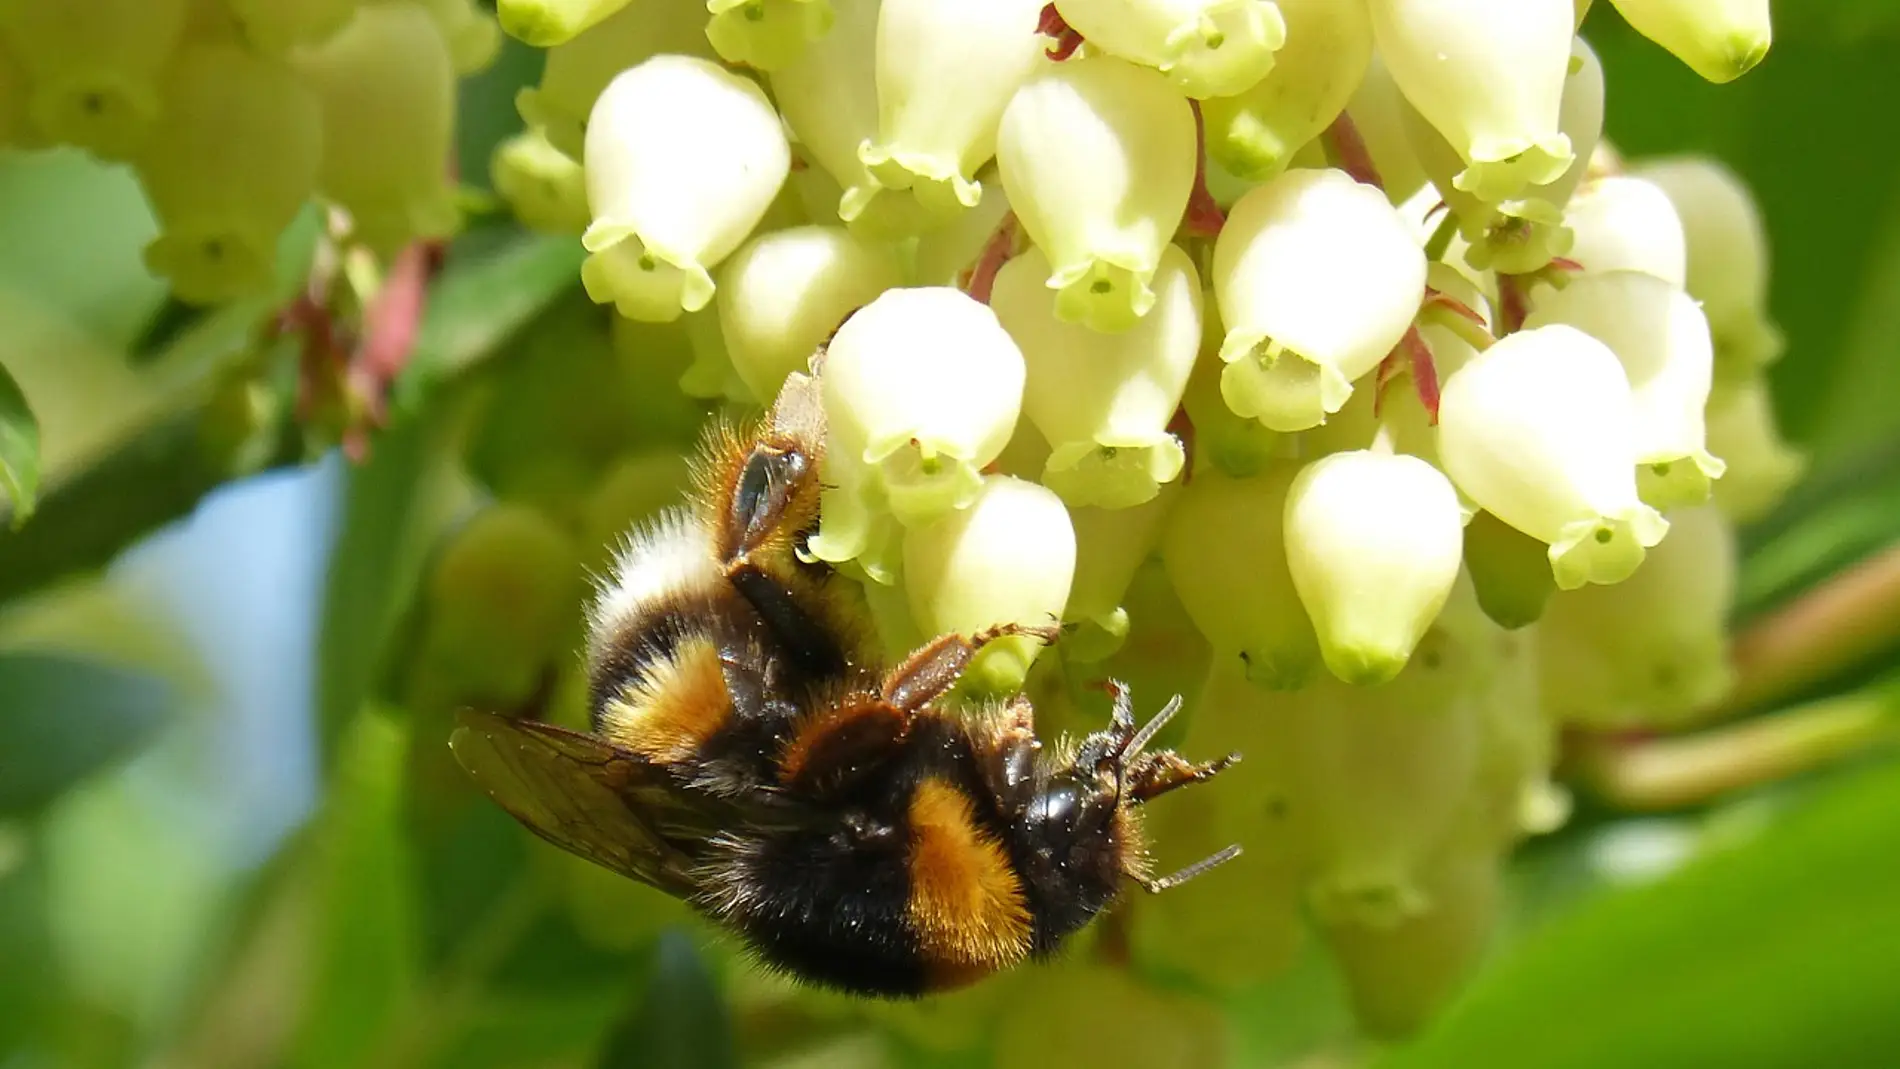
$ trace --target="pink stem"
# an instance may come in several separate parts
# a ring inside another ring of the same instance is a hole
[[[1225,214],[1209,190],[1206,181],[1207,174],[1205,121],[1199,102],[1190,99],[1196,133],[1195,174],[1182,224],[1189,235],[1200,237],[1216,237],[1225,223]]]
[[[1325,136],[1341,169],[1357,181],[1383,190],[1383,183],[1362,137],[1348,114],[1342,111],[1326,131]]]
[[[965,290],[974,298],[985,305],[989,303],[997,273],[1013,252],[1019,225],[1013,212],[1008,212],[1003,218],[986,242],[977,260],[970,270]]]

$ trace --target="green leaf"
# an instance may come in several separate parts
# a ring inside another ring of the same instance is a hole
[[[1900,765],[1886,763],[1817,789],[1743,842],[1719,844],[1672,875],[1640,887],[1606,893],[1547,923],[1481,976],[1461,1002],[1418,1041],[1377,1063],[1378,1069],[1459,1069],[1492,1064],[1507,1050],[1513,1063],[1547,1069],[1673,1069],[1694,1064],[1740,1069],[1889,1064],[1900,1043],[1900,1017],[1893,1013],[1894,964],[1900,961],[1900,825]]]
[[[68,788],[141,749],[172,716],[178,696],[160,677],[72,657],[34,653],[0,653],[0,818],[37,811]]]
[[[717,981],[688,935],[673,929],[660,936],[652,975],[642,1004],[611,1035],[597,1064],[603,1069],[736,1069],[738,1062],[730,1016]]]
[[[0,478],[12,503],[12,524],[16,528],[25,523],[36,507],[40,476],[40,436],[38,424],[21,389],[4,366],[0,366]]]

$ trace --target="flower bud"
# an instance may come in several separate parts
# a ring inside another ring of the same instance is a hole
[[[215,303],[270,290],[275,277],[278,238],[315,191],[321,153],[321,120],[316,102],[285,65],[261,58],[235,44],[191,44],[182,49],[165,82],[166,107],[138,161],[139,176],[164,232],[145,249],[145,262],[156,273],[169,279],[178,298],[195,303]]]
[[[159,84],[184,35],[188,0],[94,0],[84,3],[66,2],[21,2],[0,6],[0,40],[26,73],[26,113],[41,135],[90,150],[107,160],[124,160],[146,141],[162,107]]]
[[[1686,279],[1686,250],[1682,222],[1666,194],[1655,184],[1641,178],[1624,175],[1607,175],[1582,185],[1566,207],[1565,221],[1575,236],[1568,256],[1582,266],[1585,273],[1633,270],[1652,275],[1680,288]]]
[[[1639,33],[1665,48],[1711,83],[1727,83],[1756,67],[1771,47],[1772,32],[1769,0],[1611,0],[1619,13]]]
[[[799,59],[810,42],[824,36],[832,27],[834,15],[830,0],[706,0],[710,18],[706,26],[706,36],[720,56],[729,63],[765,71],[777,70]]]
[[[1686,288],[1702,305],[1714,338],[1719,376],[1728,381],[1744,379],[1780,356],[1784,342],[1780,331],[1767,316],[1769,253],[1765,227],[1751,193],[1738,176],[1721,163],[1705,157],[1679,157],[1645,162],[1632,172],[1658,186],[1668,195],[1682,223],[1687,249]]]
[[[746,406],[760,406],[765,400],[754,395],[737,372],[726,344],[715,307],[707,307],[681,316],[692,358],[691,362],[681,375],[678,383],[680,390],[690,397],[713,401],[727,401]]]
[[[1075,572],[1065,618],[1082,624],[1080,634],[1065,640],[1065,653],[1071,661],[1092,662],[1102,660],[1117,650],[1129,631],[1129,616],[1122,603],[1136,575],[1159,544],[1163,523],[1180,491],[1172,489],[1141,505],[1120,509],[1086,507],[1069,509],[1077,545]]]
[[[272,56],[284,56],[297,46],[320,44],[348,24],[363,0],[222,0],[242,29],[247,40],[260,51]],[[41,5],[86,7],[86,4]]]
[[[1807,467],[1807,457],[1801,450],[1790,445],[1780,436],[1766,380],[1758,378],[1719,390],[1712,395],[1706,413],[1707,448],[1725,462],[1728,468],[1713,489],[1713,501],[1732,522],[1746,524],[1761,518],[1777,506],[1788,489],[1797,482]]]
[[[1557,587],[1567,590],[1589,583],[1614,583],[1628,577],[1641,563],[1647,549],[1661,541],[1669,526],[1659,513],[1639,500],[1636,487],[1637,418],[1628,380],[1610,348],[1573,327],[1555,325],[1509,334],[1444,382],[1439,409],[1439,452],[1448,474],[1475,503],[1517,529],[1547,544]]]
[[[1055,310],[1059,318],[1105,332],[1127,330],[1153,306],[1156,297],[1149,284],[1187,204],[1195,169],[1195,126],[1191,106],[1156,73],[1109,56],[1047,65],[1017,92],[1003,113],[997,139],[997,159],[1002,182],[1023,228],[1054,265],[1046,284],[1057,291]]]
[[[1042,479],[1072,505],[1123,509],[1152,499],[1160,486],[1181,473],[1185,457],[1180,442],[1168,431],[1196,359],[1201,335],[1201,286],[1188,256],[1170,243],[1153,278],[1158,303],[1132,329],[1105,335],[1059,318],[1061,297],[1045,284],[1049,262],[1038,247],[1008,262],[998,274],[991,302],[998,319],[1022,348],[1027,367],[1023,409],[1052,447]]]
[[[832,0],[836,18],[831,31],[808,43],[795,59],[769,73],[772,94],[795,137],[823,169],[842,187],[830,209],[846,224],[878,238],[906,235],[925,229],[928,218],[914,198],[901,193],[885,194],[859,154],[859,147],[878,134],[877,29],[881,0]],[[949,279],[924,278],[925,283],[945,282]],[[995,191],[983,191],[985,204]]]
[[[612,302],[629,318],[663,321],[706,307],[716,288],[709,271],[745,239],[775,198],[789,171],[790,151],[776,112],[757,85],[706,60],[667,54],[649,60],[616,77],[596,102],[586,134],[586,182],[594,220],[581,239],[590,255],[581,272],[590,297],[598,303]]]
[[[1287,37],[1287,26],[1276,4],[1267,0],[1058,0],[1055,6],[1067,24],[1086,39],[1093,48],[1160,70],[1186,95],[1199,99],[1234,95],[1246,91],[1267,75]]]
[[[1726,621],[1735,595],[1736,552],[1732,527],[1716,508],[1704,507],[1671,513],[1671,533],[1633,575],[1617,585],[1566,592],[1554,598],[1539,627],[1544,698],[1552,712],[1565,722],[1600,728],[1663,727],[1722,697],[1733,679],[1727,661]]]
[[[1266,428],[1256,420],[1237,415],[1227,404],[1221,393],[1221,380],[1224,367],[1217,355],[1223,332],[1211,292],[1203,292],[1204,335],[1199,354],[1182,399],[1182,409],[1186,414],[1194,433],[1193,474],[1211,467],[1237,479],[1257,475],[1271,458],[1289,454],[1290,444],[1288,437]]]
[[[1520,629],[1540,619],[1555,587],[1546,545],[1489,514],[1481,511],[1465,526],[1463,556],[1478,603],[1488,618],[1506,629]]]
[[[321,191],[350,213],[355,234],[372,248],[385,253],[413,240],[448,236],[460,223],[455,188],[446,171],[456,115],[457,81],[448,47],[434,19],[413,2],[363,5],[348,25],[317,48],[299,52],[294,63],[305,85],[319,101],[322,118]]]
[[[1301,604],[1289,570],[1284,514],[1288,493],[1298,468],[1282,461],[1267,465],[1260,476],[1237,480],[1212,469],[1199,473],[1181,492],[1163,534],[1161,550],[1167,573],[1184,608],[1213,647],[1216,665],[1238,661],[1237,670],[1259,687],[1287,691],[1304,686],[1312,676],[1320,654],[1314,628]]]
[[[775,398],[789,373],[806,370],[813,354],[849,314],[900,283],[900,266],[887,248],[858,240],[841,227],[807,225],[760,234],[740,249],[722,266],[717,316],[737,374],[757,398]]]
[[[516,96],[516,109],[529,126],[543,129],[550,143],[579,162],[583,157],[586,126],[599,95],[617,75],[654,56],[664,54],[692,55],[710,59],[714,54],[703,32],[704,12],[690,2],[653,3],[641,0],[620,10],[606,12],[603,20],[548,51],[538,87],[522,89]]]
[[[497,0],[497,13],[501,26],[509,35],[537,48],[553,48],[566,44],[590,28],[628,8],[630,0]],[[638,0],[632,5],[643,17],[652,18],[654,4],[648,0]]]
[[[1360,82],[1350,99],[1346,109],[1364,143],[1391,203],[1398,205],[1421,193],[1428,180],[1411,142],[1405,113],[1409,108],[1382,56],[1375,50]],[[1440,199],[1434,191],[1430,207]]]
[[[498,145],[490,171],[498,194],[505,200],[517,219],[528,228],[547,233],[581,235],[591,221],[582,166],[578,161],[555,148],[540,129],[519,133]]]
[[[449,46],[454,67],[458,74],[465,76],[480,72],[488,67],[499,53],[502,35],[496,20],[477,5],[476,0],[420,0],[423,5],[437,22],[441,33]]]
[[[1645,501],[1658,508],[1700,503],[1708,498],[1711,482],[1722,476],[1725,465],[1705,448],[1704,411],[1710,393],[1713,355],[1707,323],[1693,298],[1660,279],[1640,272],[1624,271],[1579,276],[1562,289],[1541,293],[1526,325],[1533,328],[1557,322],[1582,330],[1610,347],[1622,364],[1634,400],[1639,492]]]
[[[1076,537],[1067,511],[1051,490],[1007,475],[986,476],[967,507],[906,531],[903,542],[904,583],[914,618],[926,634],[973,634],[1004,623],[1046,628],[1062,618],[1076,567]],[[984,649],[965,676],[975,691],[1010,694],[1019,689],[1043,642],[1031,636],[1010,636]]]
[[[1241,799],[1267,819],[1245,845],[1282,852],[1292,860],[1315,916],[1334,923],[1393,924],[1430,906],[1420,884],[1420,868],[1454,827],[1477,781],[1482,733],[1480,654],[1455,620],[1433,628],[1411,664],[1389,683],[1375,687],[1352,686],[1324,674],[1298,693],[1269,693],[1246,683],[1238,665],[1216,661],[1190,729],[1190,744],[1202,748],[1218,737],[1216,752],[1238,751],[1246,758],[1225,775],[1234,777],[1230,798]]]
[[[1285,21],[1288,46],[1279,50],[1274,65],[1261,80],[1239,95],[1209,99],[1202,105],[1207,131],[1207,154],[1239,178],[1263,181],[1287,167],[1294,153],[1323,132],[1340,115],[1364,77],[1372,57],[1372,28],[1364,3],[1341,3],[1336,0],[1278,0],[1277,6]]]
[[[1256,418],[1272,430],[1291,431],[1317,426],[1343,406],[1357,378],[1372,370],[1401,339],[1417,313],[1424,291],[1427,261],[1404,220],[1375,188],[1361,185],[1340,171],[1299,169],[1286,172],[1242,197],[1229,215],[1214,248],[1213,282],[1227,333],[1220,351],[1223,396],[1235,413]]]
[[[989,309],[955,288],[890,289],[846,319],[828,345],[821,379],[829,423],[828,466],[876,468],[868,482],[887,496],[892,511],[906,524],[926,522],[945,512],[968,507],[982,487],[981,470],[997,457],[1010,438],[1020,412],[1025,375],[1023,354]],[[836,521],[828,512],[826,529]]]
[[[1448,848],[1421,865],[1418,883],[1420,911],[1389,926],[1349,921],[1321,924],[1321,931],[1342,972],[1355,1018],[1370,1037],[1396,1039],[1412,1035],[1427,1024],[1462,990],[1465,982],[1481,963],[1503,907],[1503,874],[1499,849],[1479,843]]]
[[[1449,596],[1461,563],[1463,517],[1457,494],[1443,474],[1418,457],[1359,450],[1328,455],[1306,466],[1292,484],[1286,501],[1285,534],[1291,579],[1317,634],[1323,658],[1334,675],[1347,682],[1365,685],[1387,682],[1400,672]]]
[[[1574,148],[1558,126],[1572,44],[1574,10],[1568,0],[1369,0],[1378,49],[1405,97],[1469,165],[1454,179],[1454,187],[1494,204],[1517,198],[1528,187],[1556,180],[1571,165]]]
[[[1037,32],[1042,5],[1035,0],[967,0],[953,5],[934,0],[883,0],[877,22],[876,77],[880,119],[877,137],[859,147],[860,158],[877,184],[892,191],[907,190],[925,210],[942,219],[979,203],[980,191],[973,174],[995,154],[997,132],[1003,111],[1018,88],[1043,64],[1046,39]]]
[[[1484,711],[1478,789],[1471,800],[1471,824],[1459,838],[1475,839],[1477,844],[1513,845],[1530,835],[1543,835],[1560,829],[1569,816],[1571,803],[1566,790],[1551,780],[1558,756],[1558,726],[1542,702],[1538,628],[1530,627],[1514,631],[1494,630],[1491,637],[1496,653],[1493,671],[1483,691],[1482,704]]]

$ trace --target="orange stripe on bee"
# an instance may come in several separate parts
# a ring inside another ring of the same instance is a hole
[[[601,733],[619,746],[659,763],[675,763],[692,757],[706,740],[727,723],[732,707],[717,646],[710,638],[692,637],[681,642],[670,657],[650,665],[637,679],[607,701],[602,711]]]
[[[956,986],[1024,959],[1030,949],[1031,919],[1018,878],[1003,847],[977,826],[970,802],[950,784],[931,777],[919,784],[910,802],[909,918],[936,988]]]

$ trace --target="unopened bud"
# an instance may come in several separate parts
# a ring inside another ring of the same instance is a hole
[[[1479,606],[1492,621],[1507,629],[1520,629],[1540,619],[1555,587],[1546,544],[1512,527],[1487,512],[1480,512],[1465,526],[1463,555]]]
[[[705,35],[726,62],[765,71],[777,70],[799,59],[810,42],[824,36],[832,27],[834,15],[830,0],[707,0],[710,16]]]
[[[1072,661],[1096,662],[1114,653],[1128,633],[1130,617],[1121,604],[1136,575],[1159,545],[1164,522],[1180,490],[1171,488],[1143,504],[1124,509],[1070,508],[1077,545],[1076,567],[1066,617],[1083,625],[1081,633],[1065,641],[1065,652]]]
[[[1069,26],[1102,51],[1161,70],[1188,96],[1199,98],[1229,96],[1246,91],[1268,73],[1287,38],[1287,27],[1276,4],[1267,0],[1058,0],[1055,7]]]
[[[520,132],[497,147],[491,171],[496,189],[520,222],[532,229],[548,233],[580,235],[591,221],[581,163],[555,148],[540,129]]]
[[[1726,84],[1755,67],[1766,55],[1773,41],[1769,0],[1611,0],[1621,16],[1640,33],[1665,48],[1710,82]]]
[[[1278,0],[1277,6],[1285,20],[1287,45],[1278,52],[1274,65],[1260,81],[1239,95],[1208,99],[1202,106],[1207,128],[1207,153],[1235,175],[1246,180],[1264,180],[1286,168],[1297,150],[1318,136],[1338,118],[1364,77],[1372,56],[1372,31],[1365,4],[1323,0]]]
[[[125,159],[145,143],[162,108],[159,83],[182,40],[186,28],[188,0],[96,0],[92,2],[21,2],[0,6],[0,39],[26,72],[26,112],[41,135],[88,149],[106,159]]]
[[[802,226],[760,234],[723,264],[720,280],[719,320],[735,369],[756,398],[773,398],[789,374],[806,369],[813,354],[849,314],[900,283],[900,267],[886,248],[861,241],[839,226]]]
[[[1806,453],[1788,443],[1778,430],[1766,379],[1759,378],[1721,389],[1712,396],[1706,412],[1707,448],[1727,464],[1726,472],[1713,488],[1713,501],[1734,523],[1743,524],[1762,518],[1776,506],[1807,468]]]
[[[629,0],[497,0],[496,8],[501,26],[509,34],[527,44],[540,48],[553,48],[567,43],[588,29],[613,16],[629,6]],[[643,17],[651,17],[652,3],[640,0],[634,6],[641,9]]]
[[[664,54],[692,55],[710,59],[715,55],[703,32],[704,12],[691,2],[653,3],[641,0],[619,9],[606,11],[601,21],[548,50],[538,86],[521,89],[516,97],[517,110],[530,127],[542,129],[551,144],[577,161],[582,161],[589,116],[600,94],[616,76],[654,56]]]

